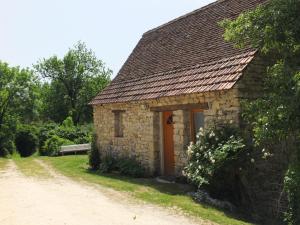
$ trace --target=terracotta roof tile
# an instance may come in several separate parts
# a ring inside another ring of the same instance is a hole
[[[223,90],[231,88],[239,78],[241,76],[241,72],[247,64],[239,64],[241,60],[239,59],[246,59],[242,62],[246,62],[254,58],[255,52],[253,50],[251,54],[242,54],[237,57],[226,58],[226,62],[233,66],[229,67],[213,67],[215,65],[219,65],[219,61],[214,62],[214,65],[210,61],[209,66],[203,64],[195,67],[185,68],[184,70],[180,70],[169,71],[165,76],[161,73],[152,75],[148,77],[143,77],[138,80],[136,79],[132,81],[125,81],[122,83],[114,82],[93,100],[92,104],[101,104],[117,102],[138,101],[136,100],[151,99],[166,96],[174,96],[176,95],[210,91]],[[202,70],[202,74],[198,72]],[[169,79],[169,77],[173,77],[173,79]],[[213,70],[211,71],[205,71],[207,70]],[[159,77],[161,79],[155,79]],[[184,71],[184,76],[182,75]]]
[[[255,50],[251,49],[237,50],[229,43],[224,42],[222,35],[224,30],[217,23],[226,18],[234,18],[242,12],[252,9],[259,4],[266,2],[266,0],[220,0],[216,2],[170,22],[148,32],[144,34],[141,40],[133,51],[116,77],[109,86],[102,91],[99,95],[95,97],[91,104],[99,104],[134,101],[149,99],[153,99],[166,96],[174,96],[183,94],[223,90],[232,88],[255,55]]]

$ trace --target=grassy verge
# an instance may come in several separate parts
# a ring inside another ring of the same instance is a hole
[[[36,158],[35,157],[23,158],[17,157],[13,157],[13,159],[19,170],[21,172],[26,176],[36,177],[41,178],[50,178],[51,176],[45,169],[45,168],[41,166],[38,162],[35,161]]]
[[[8,161],[8,160],[4,158],[0,158],[0,170],[3,170],[5,167]]]
[[[142,200],[146,202],[155,204],[166,207],[173,207],[178,208],[185,213],[197,217],[220,224],[229,225],[243,225],[250,224],[227,215],[223,212],[213,208],[195,203],[191,198],[185,195],[189,188],[185,185],[175,184],[161,184],[152,179],[136,179],[123,177],[116,175],[100,175],[96,173],[89,172],[87,169],[87,156],[64,156],[66,157],[50,158],[45,158],[47,157],[40,158],[51,165],[63,174],[74,179],[80,179],[94,184],[98,184],[102,186],[111,188],[120,191],[125,191],[137,199]]]

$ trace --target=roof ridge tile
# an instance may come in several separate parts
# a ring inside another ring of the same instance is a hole
[[[219,2],[229,1],[227,0],[218,0],[202,7],[191,12],[185,14],[181,16],[171,20],[161,25],[147,31],[142,35],[144,36],[148,34],[156,31],[163,27],[167,26],[171,24],[187,17],[197,13],[201,11],[206,10],[206,9],[216,5],[217,4],[221,3]]]

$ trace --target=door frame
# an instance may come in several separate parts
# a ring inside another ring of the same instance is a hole
[[[172,135],[171,139],[173,143],[172,142],[173,148],[172,146],[173,157],[173,161],[170,163],[173,163],[173,167],[171,172],[170,174],[166,174],[165,156],[165,115],[163,114],[167,113],[171,113],[174,117],[173,111],[164,111],[160,113],[160,118],[161,124],[160,128],[161,134],[161,144],[160,142],[161,148],[161,155],[160,153],[161,159],[161,173],[162,175],[171,176],[175,174],[175,157],[174,140],[174,122],[172,125],[173,128]]]
[[[194,115],[194,113],[199,112],[203,113],[205,111],[202,109],[191,109],[190,112],[190,139],[194,144],[196,141],[196,136],[197,134],[195,132]]]
[[[159,146],[160,152],[160,175],[163,175],[164,173],[164,145],[163,128],[163,112],[159,112],[159,133],[160,141],[159,145],[161,146]]]

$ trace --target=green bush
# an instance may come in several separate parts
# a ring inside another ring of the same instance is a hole
[[[146,176],[145,175],[145,170],[142,166],[140,162],[139,162],[134,158],[121,158],[123,159],[119,159],[117,163],[117,167],[120,173],[120,174],[128,176],[137,178]]]
[[[83,129],[81,126],[75,126],[71,117],[67,117],[63,122],[62,125],[58,127],[55,131],[55,134],[60,137],[66,139],[70,140],[75,143],[78,144],[90,143],[92,140],[90,139],[92,139],[90,130]]]
[[[38,136],[39,138],[39,149],[41,149],[45,144],[46,140],[47,140],[54,135],[55,135],[55,131],[58,127],[59,126],[55,123],[52,122],[48,123],[40,125]]]
[[[49,156],[58,156],[61,146],[66,145],[71,145],[75,143],[67,139],[61,138],[56,135],[54,135],[46,141],[44,147],[43,145],[42,152],[41,150],[42,155]]]
[[[65,143],[67,139],[69,143],[75,144],[79,144],[90,143],[92,138],[91,139],[92,128],[88,127],[88,125],[80,126],[75,126],[71,118],[72,117],[68,117],[61,125],[59,125],[55,123],[49,123],[41,125],[39,129],[39,154],[45,156],[45,155],[49,155],[49,151],[51,153],[46,147],[46,141],[50,139],[54,136],[57,136],[53,139],[55,139],[58,137],[65,140]]]
[[[101,161],[100,158],[100,153],[97,144],[97,135],[95,134],[94,133],[91,145],[91,151],[89,153],[89,166],[91,170],[98,170],[100,166]]]
[[[91,136],[90,134],[86,132],[81,130],[80,127],[67,128],[63,127],[57,127],[59,128],[55,130],[55,134],[60,137],[66,139],[70,140],[77,144],[91,143]]]
[[[65,128],[73,128],[74,127],[74,123],[72,117],[70,116],[68,117],[63,121],[61,126]]]
[[[114,171],[118,172],[122,175],[128,176],[136,178],[143,177],[145,176],[145,170],[141,163],[136,160],[136,158],[122,157],[113,157],[112,155],[108,155],[103,158],[99,168],[99,171],[103,173],[109,173]]]
[[[295,225],[300,224],[300,172],[300,162],[298,159],[295,164],[294,162],[290,167],[286,175],[285,180],[285,191],[287,192],[288,198],[288,210],[285,215],[285,219],[288,224],[291,225]]]
[[[15,140],[16,148],[19,153],[21,156],[22,157],[28,157],[35,153],[37,149],[39,142],[37,135],[37,129],[33,126],[27,125],[23,125],[18,128]]]
[[[91,143],[92,139],[92,135],[91,135],[88,133],[82,132],[81,130],[81,134],[82,134],[81,136],[78,132],[77,135],[78,137],[73,140],[75,142],[73,143],[80,144]]]
[[[184,170],[184,173],[188,179],[193,183],[199,187],[206,184],[209,184],[212,179],[213,179],[214,175],[220,171],[225,170],[226,165],[230,164],[233,160],[237,159],[240,152],[245,150],[245,145],[243,144],[243,140],[238,134],[237,130],[229,126],[225,126],[223,127],[206,129],[204,132],[202,128],[197,136],[197,140],[195,144],[191,143],[191,144],[188,148],[188,163]]]
[[[18,122],[16,118],[12,116],[8,116],[4,122],[4,123],[1,124],[0,135],[0,157],[6,157],[10,155],[12,155],[16,148],[15,147],[15,136]]]
[[[8,137],[2,139],[0,133],[0,140],[1,138],[0,145],[0,157],[6,157],[10,155],[12,155],[16,148],[15,145],[14,141],[10,138],[6,138]]]
[[[102,173],[109,173],[113,171],[117,170],[117,160],[111,155],[106,155],[102,160],[99,167],[99,171]]]

